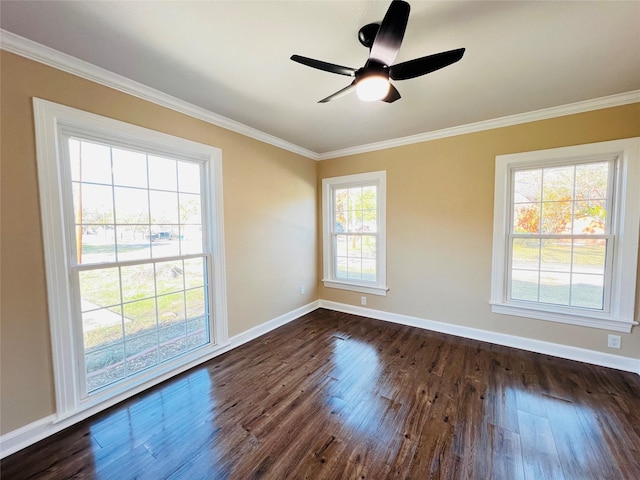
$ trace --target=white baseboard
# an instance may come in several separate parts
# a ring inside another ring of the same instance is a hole
[[[398,314],[324,300],[320,300],[320,307],[328,309],[429,330],[475,340],[479,340],[495,344],[582,362],[640,374],[640,359],[607,353],[549,342],[457,325]]]
[[[55,414],[43,418],[1,436],[0,437],[0,459],[12,454],[24,448],[57,432],[58,430],[52,428],[57,417]]]
[[[234,336],[229,339],[229,350],[233,349],[271,331],[321,307],[320,306],[320,301],[317,300],[306,305],[259,325],[239,334]]]
[[[56,414],[50,415],[8,433],[0,436],[0,459],[12,454],[62,430],[129,397],[119,396],[97,408],[87,410],[76,416],[67,418],[62,421],[59,420]],[[319,308],[319,300],[310,303],[241,333],[230,338],[228,344],[220,349],[216,350],[214,354],[205,358],[197,363],[201,364],[209,360],[269,332]],[[174,372],[174,376],[197,365],[190,364]],[[134,390],[133,394],[156,384],[156,382]],[[163,378],[159,381],[167,380]]]

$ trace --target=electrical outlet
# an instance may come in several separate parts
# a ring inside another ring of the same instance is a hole
[[[621,347],[621,336],[619,335],[615,335],[609,334],[608,337],[608,347],[611,348],[620,349]]]
[[[305,287],[304,285],[300,285],[300,294],[303,295],[305,294]]]
[[[361,296],[361,305],[366,306],[367,304],[367,297],[365,296]]]

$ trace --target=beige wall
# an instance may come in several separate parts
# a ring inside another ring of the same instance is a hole
[[[320,162],[318,168],[318,189],[323,178],[379,170],[387,170],[387,262],[389,291],[386,297],[368,295],[367,307],[378,310],[589,349],[640,358],[640,330],[637,326],[631,334],[622,334],[622,350],[607,349],[607,331],[490,313],[490,296],[493,214],[494,168],[496,155],[640,136],[640,104],[625,106],[470,134]],[[359,306],[361,294],[320,286],[320,298]]]
[[[42,237],[37,182],[33,119],[31,97],[41,98],[221,148],[222,152],[229,331],[232,336],[286,313],[317,299],[316,242],[316,162],[243,136],[3,51],[1,57],[1,232],[0,403],[1,433],[5,433],[54,413],[54,398]],[[306,286],[306,295],[300,295],[299,283]]]
[[[491,314],[488,303],[490,286],[494,163],[495,155],[636,136],[640,135],[640,104],[626,106],[320,162],[313,161],[9,53],[1,52],[1,173],[0,258],[2,262],[0,281],[0,433],[4,434],[55,412],[42,240],[37,182],[33,118],[31,100],[34,96],[221,148],[223,155],[223,175],[229,333],[233,336],[319,298],[358,305],[361,294],[318,287],[320,257],[318,225],[319,188],[322,177],[387,169],[388,207],[388,297],[369,296],[369,308],[608,352],[605,331]],[[623,334],[621,355],[640,358],[640,329],[630,335]],[[306,285],[306,295],[299,295],[300,284]]]

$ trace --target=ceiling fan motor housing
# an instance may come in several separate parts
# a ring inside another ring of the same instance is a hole
[[[370,49],[374,42],[376,36],[380,27],[380,23],[372,23],[364,26],[359,30],[358,37],[359,40],[362,45]]]

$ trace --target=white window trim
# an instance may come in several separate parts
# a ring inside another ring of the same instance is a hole
[[[386,170],[322,179],[322,207],[323,229],[323,277],[322,281],[325,287],[334,288],[382,296],[386,296],[388,289],[386,282]],[[333,216],[333,191],[338,188],[346,188],[365,184],[370,185],[375,184],[377,188],[377,211],[378,229],[376,257],[377,263],[376,269],[377,279],[376,283],[351,281],[336,280],[334,273],[334,257],[332,237],[334,221]]]
[[[493,313],[505,314],[630,333],[633,326],[638,324],[634,317],[640,219],[640,137],[626,139],[500,156],[496,156],[491,298],[490,302]],[[611,281],[611,296],[606,303],[609,309],[604,311],[535,304],[524,305],[507,299],[508,258],[509,252],[507,239],[510,226],[510,187],[511,170],[529,165],[535,166],[610,156],[618,156],[617,170],[614,181],[615,199],[612,232],[615,236],[613,265]]]
[[[222,190],[222,158],[220,149],[40,99],[33,98],[34,109],[39,189],[48,297],[48,306],[51,335],[56,403],[56,423],[75,415],[83,417],[101,410],[213,357],[229,343],[227,319]],[[205,198],[203,212],[210,227],[205,235],[210,243],[212,264],[210,272],[213,277],[209,283],[210,313],[213,320],[211,335],[215,342],[165,363],[153,370],[153,375],[144,374],[122,381],[113,387],[87,397],[82,395],[84,388],[80,383],[82,376],[76,360],[81,353],[75,324],[68,319],[78,317],[73,310],[73,293],[68,271],[70,253],[68,247],[63,206],[68,200],[60,182],[59,168],[62,157],[62,146],[59,141],[64,130],[102,132],[108,137],[116,136],[120,140],[155,151],[205,162],[205,170],[210,186],[210,198]]]

